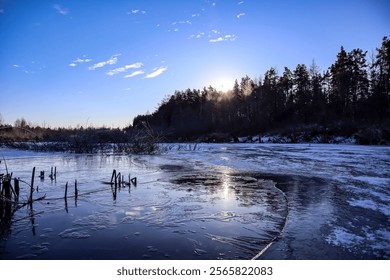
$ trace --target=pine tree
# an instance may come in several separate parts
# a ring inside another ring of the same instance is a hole
[[[377,117],[383,118],[390,116],[390,41],[388,37],[384,37],[382,43],[381,47],[377,49],[377,54],[373,63],[371,67],[371,104],[372,110],[376,113]]]
[[[309,118],[310,108],[312,102],[312,98],[310,90],[310,84],[309,73],[306,66],[303,64],[298,64],[296,68],[293,73],[294,88],[294,92],[296,97],[296,110],[300,118],[307,122]]]

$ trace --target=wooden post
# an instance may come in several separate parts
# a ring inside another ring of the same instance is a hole
[[[51,167],[51,172],[50,176],[49,176],[52,181],[53,179],[53,167]]]
[[[65,209],[68,214],[68,205],[66,196],[64,200],[65,204]]]
[[[116,201],[117,193],[117,184],[115,181],[115,185],[114,188],[111,184],[111,187],[113,195],[113,200]]]
[[[56,180],[56,167],[54,167],[54,177]]]
[[[8,175],[5,181],[4,179],[3,185],[4,191],[4,195],[6,199],[11,200],[11,178],[8,177]]]
[[[77,183],[77,179],[75,179],[75,198],[77,201],[78,194]]]
[[[40,171],[40,178],[43,182],[44,178],[44,171]]]
[[[121,173],[119,172],[117,176],[118,178],[118,184],[120,188],[121,185]]]
[[[137,178],[135,177],[131,179],[131,182],[135,185],[133,186],[137,186]]]
[[[16,198],[14,199],[18,200],[19,196],[20,188],[19,183],[19,179],[15,178],[14,179],[14,186]]]
[[[65,191],[65,193],[64,198],[67,199],[67,192],[68,186],[68,182],[66,182]]]
[[[31,182],[30,187],[30,192],[29,201],[30,205],[32,205],[33,199],[34,182],[35,174],[35,167],[33,167],[32,174]]]
[[[116,177],[116,171],[114,168],[111,179],[111,184],[113,184],[114,177]]]
[[[11,195],[12,197],[11,188],[11,176],[10,178],[7,174],[6,179],[5,181],[4,179],[3,185],[5,193],[4,210],[3,215],[4,213],[4,220],[2,218],[2,222],[5,221],[7,223],[11,222],[12,212]]]

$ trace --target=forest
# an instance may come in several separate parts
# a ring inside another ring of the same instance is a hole
[[[213,140],[234,139],[238,136],[273,133],[288,134],[292,137],[294,133],[299,131],[307,135],[318,133],[326,134],[355,135],[361,137],[361,141],[376,144],[382,141],[389,141],[390,105],[390,42],[388,37],[384,37],[381,45],[369,59],[366,52],[360,49],[346,50],[342,47],[337,55],[336,60],[326,71],[321,72],[314,61],[310,66],[299,64],[292,70],[285,66],[281,74],[276,68],[270,68],[261,79],[254,80],[247,76],[235,81],[233,89],[227,92],[220,92],[211,86],[201,89],[189,89],[175,92],[163,100],[154,113],[137,116],[133,122],[133,128],[141,127],[146,123],[169,139],[175,140],[180,139],[188,141],[199,140]]]
[[[355,137],[357,144],[390,144],[390,39],[386,36],[379,47],[368,58],[367,51],[358,48],[348,51],[341,47],[333,64],[322,72],[313,60],[310,66],[298,64],[295,69],[284,68],[281,73],[275,68],[268,69],[263,77],[254,79],[247,76],[235,81],[234,87],[229,92],[221,92],[210,86],[199,89],[178,90],[163,99],[154,113],[135,116],[132,125],[122,129],[86,127],[50,129],[32,125],[23,118],[16,120],[13,126],[0,121],[0,143],[10,146],[23,146],[23,142],[28,141],[58,143],[51,145],[50,149],[67,150],[70,146],[73,151],[79,152],[95,150],[98,144],[109,143],[136,143],[135,150],[142,151],[146,147],[141,147],[143,143],[149,143],[146,149],[155,148],[154,142],[192,141],[219,142],[239,141],[237,137],[261,135],[285,135],[290,143],[299,142],[313,142],[330,143],[333,136]],[[67,143],[61,147],[60,143]]]

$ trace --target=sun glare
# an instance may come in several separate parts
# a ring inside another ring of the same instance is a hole
[[[224,78],[216,81],[213,86],[218,90],[216,91],[227,92],[230,90],[232,90],[234,84],[234,80],[232,80]]]

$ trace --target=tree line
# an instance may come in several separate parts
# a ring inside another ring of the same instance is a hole
[[[233,89],[227,92],[220,92],[211,86],[200,89],[191,89],[176,91],[170,96],[166,97],[152,114],[139,115],[133,119],[133,128],[142,127],[146,123],[160,133],[173,138],[193,139],[202,135],[218,132],[233,135],[245,135],[268,132],[277,128],[284,129],[302,125],[336,126],[338,124],[347,124],[355,129],[363,124],[367,125],[376,124],[389,126],[390,108],[390,41],[387,36],[382,39],[382,44],[371,57],[367,59],[367,51],[358,48],[348,51],[341,47],[334,63],[325,71],[321,72],[314,61],[309,67],[304,64],[299,64],[292,70],[285,66],[282,74],[275,68],[271,68],[265,72],[263,78],[254,80],[247,76],[235,81]]]
[[[92,151],[98,149],[102,143],[133,143],[131,147],[126,146],[122,149],[139,150],[145,150],[155,149],[155,142],[168,141],[193,141],[197,140],[214,141],[228,141],[237,137],[263,134],[287,134],[301,130],[310,135],[317,133],[339,135],[354,135],[360,137],[358,143],[369,144],[390,143],[390,39],[384,36],[381,46],[368,58],[367,52],[357,48],[347,52],[342,46],[334,63],[326,70],[321,72],[315,61],[309,66],[299,63],[293,71],[286,66],[280,74],[276,68],[268,69],[262,78],[254,80],[247,76],[235,81],[233,88],[227,92],[220,92],[211,86],[200,89],[177,90],[161,102],[155,112],[135,117],[132,125],[123,129],[101,127],[51,128],[35,126],[23,118],[16,119],[14,126],[5,124],[0,113],[0,143],[16,147],[26,141],[45,142],[52,142],[54,147],[45,147],[49,150],[60,149],[79,151]],[[322,142],[328,142],[326,138]]]

